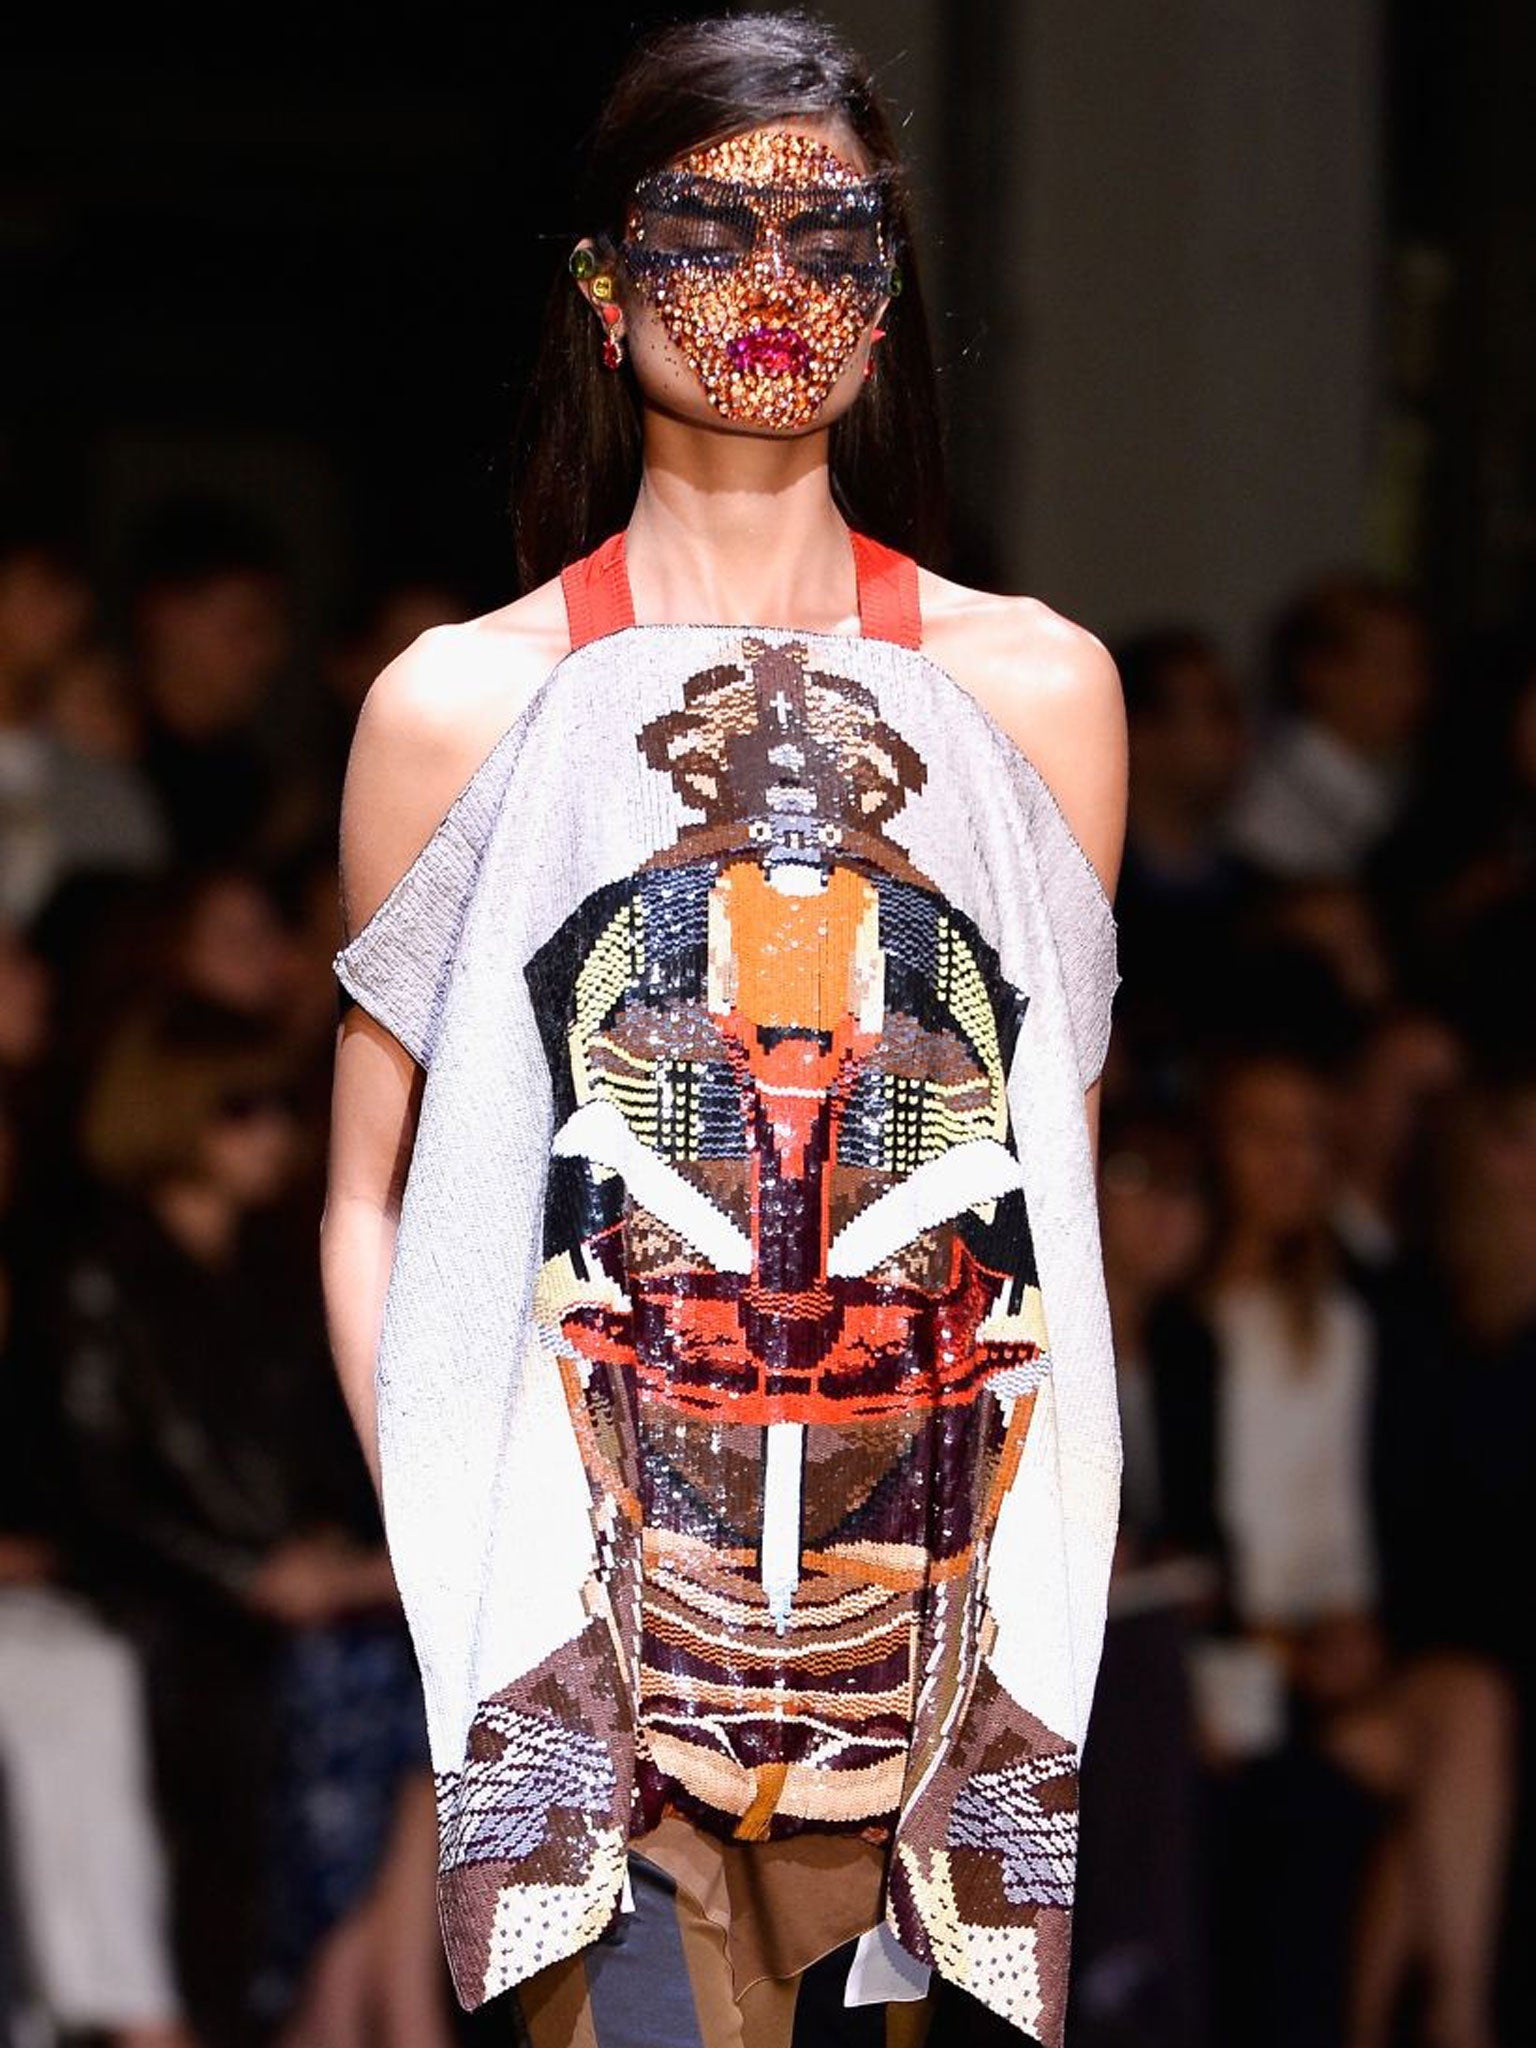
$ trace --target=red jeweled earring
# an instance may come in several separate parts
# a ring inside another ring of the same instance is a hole
[[[608,369],[616,370],[623,361],[623,339],[614,331],[622,316],[621,309],[614,299],[614,286],[612,276],[605,272],[600,272],[591,277],[590,288],[606,327],[603,343],[603,362]]]
[[[620,307],[610,303],[602,306],[601,311],[608,328],[603,340],[602,354],[605,366],[611,370],[617,370],[623,360],[623,339],[613,330],[621,316]]]
[[[870,353],[866,360],[863,373],[865,381],[869,379],[875,374],[874,349],[885,336],[887,330],[882,327],[876,326],[872,332]]]

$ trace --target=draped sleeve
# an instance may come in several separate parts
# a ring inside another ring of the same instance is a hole
[[[1045,902],[1066,991],[1072,1037],[1085,1092],[1099,1078],[1107,1056],[1115,999],[1121,980],[1118,963],[1118,929],[1113,907],[1093,864],[1071,828],[1049,783],[1036,771],[1029,825]]]
[[[424,1069],[431,1066],[466,911],[471,901],[495,807],[496,772],[504,766],[507,734],[460,792],[424,846],[364,925],[333,955],[332,967],[341,990],[383,1025]]]

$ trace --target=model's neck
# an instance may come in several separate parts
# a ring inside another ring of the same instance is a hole
[[[711,431],[646,408],[643,478],[627,532],[626,559],[638,617],[646,624],[713,618],[734,623],[772,625],[793,622],[830,631],[845,631],[857,617],[857,589],[847,526],[830,493],[828,432],[785,438]]]

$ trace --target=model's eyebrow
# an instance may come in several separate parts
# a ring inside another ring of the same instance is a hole
[[[743,201],[691,192],[678,192],[665,198],[665,210],[672,213],[681,213],[704,219],[739,219],[745,208]]]
[[[719,181],[669,179],[642,188],[637,195],[642,205],[667,214],[702,219],[739,220],[750,207],[745,193],[736,191]]]
[[[791,225],[809,224],[834,226],[863,225],[872,217],[866,210],[851,209],[832,198],[819,198],[790,213],[787,217]]]

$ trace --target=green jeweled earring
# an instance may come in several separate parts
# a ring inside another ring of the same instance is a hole
[[[594,275],[600,265],[596,252],[591,246],[581,245],[573,249],[568,260],[568,267],[571,275],[579,281],[584,281]]]

